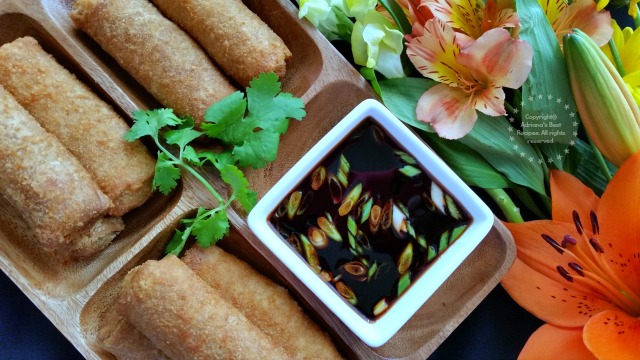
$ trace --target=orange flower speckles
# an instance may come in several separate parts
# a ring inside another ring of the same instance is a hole
[[[471,130],[477,118],[476,109],[490,116],[505,115],[504,101],[505,95],[502,87],[517,88],[523,84],[531,70],[533,53],[530,45],[521,40],[513,39],[507,29],[495,28],[486,32],[476,40],[459,32],[455,32],[453,28],[438,19],[431,19],[423,26],[415,22],[412,37],[408,37],[407,54],[419,72],[426,77],[441,82],[424,93],[418,101],[416,113],[418,119],[432,125],[440,137],[451,139],[461,138]]]
[[[568,359],[637,359],[640,354],[640,245],[640,182],[636,181],[640,170],[640,152],[626,161],[614,176],[601,199],[572,175],[559,171],[551,171],[552,219],[516,224],[506,224],[514,236],[518,250],[516,262],[502,282],[505,289],[520,305],[547,323],[533,334],[521,352],[520,358],[527,359],[562,357]]]

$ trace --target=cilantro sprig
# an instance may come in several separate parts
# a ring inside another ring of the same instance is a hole
[[[175,115],[172,109],[138,110],[133,113],[134,124],[125,136],[126,140],[131,141],[147,136],[151,137],[158,148],[158,155],[152,187],[166,195],[177,186],[183,169],[201,182],[217,201],[217,206],[211,209],[199,208],[195,217],[181,220],[185,230],[177,230],[165,249],[167,254],[179,254],[192,234],[200,246],[207,247],[213,245],[227,234],[230,227],[226,209],[235,201],[248,213],[257,203],[257,193],[251,190],[248,182],[241,169],[249,166],[258,169],[275,160],[281,135],[287,131],[290,118],[301,120],[306,114],[302,100],[288,93],[281,92],[281,85],[275,73],[263,73],[251,81],[245,95],[238,91],[219,101],[206,110],[200,131],[195,129],[193,120],[188,117],[181,118]],[[197,169],[211,163],[218,171],[220,178],[233,189],[228,199],[222,197]],[[196,150],[190,143],[204,136],[220,140],[226,147],[221,151]]]

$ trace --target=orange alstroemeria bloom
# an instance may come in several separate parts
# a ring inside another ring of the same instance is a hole
[[[563,43],[562,38],[565,34],[571,33],[573,29],[577,28],[581,30],[591,37],[598,46],[602,46],[610,40],[613,33],[613,28],[611,25],[611,14],[607,11],[600,11],[597,4],[592,0],[575,0],[569,6],[566,0],[537,0],[542,8],[555,33],[561,48]]]
[[[547,323],[541,327],[532,335],[520,354],[521,359],[617,359],[640,359],[640,183],[637,178],[640,173],[640,152],[626,161],[614,176],[600,199],[588,188],[570,174],[555,170],[551,171],[552,220],[542,220],[516,224],[506,224],[516,240],[517,258],[512,268],[501,283],[512,298],[527,310]]]
[[[435,17],[423,26],[415,22],[412,36],[408,36],[407,55],[419,72],[424,76],[442,83],[432,87],[422,95],[417,104],[416,115],[419,120],[431,124],[440,137],[451,139],[459,139],[471,130],[477,119],[476,109],[490,116],[506,115],[504,104],[505,94],[502,87],[517,88],[523,84],[531,70],[533,53],[531,46],[522,40],[513,39],[508,31],[502,28],[493,28],[475,40],[465,34],[456,31],[450,26]]]

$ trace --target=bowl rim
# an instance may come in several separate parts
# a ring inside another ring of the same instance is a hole
[[[485,237],[493,225],[493,214],[486,204],[414,133],[377,100],[367,99],[362,102],[341,120],[288,171],[260,200],[248,216],[248,226],[259,240],[332,312],[357,336],[368,346],[377,347],[384,345],[426,302],[444,282],[462,263]],[[431,264],[403,294],[399,296],[384,314],[374,320],[368,319],[342,297],[317,274],[313,271],[306,261],[286,243],[269,222],[269,216],[286,196],[324,159],[327,154],[359,125],[367,119],[371,119],[385,129],[406,152],[413,156],[430,175],[438,181],[444,192],[452,195],[470,215],[472,222],[459,238]]]

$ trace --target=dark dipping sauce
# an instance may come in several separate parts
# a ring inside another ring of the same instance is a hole
[[[270,218],[271,224],[300,256],[329,284],[368,319],[374,320],[385,312],[394,302],[452,242],[460,236],[471,222],[470,218],[452,197],[442,191],[441,187],[373,119],[366,119],[315,168],[279,205]]]

